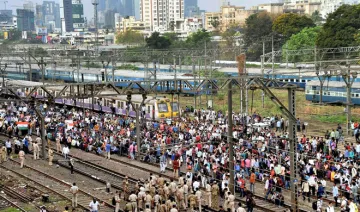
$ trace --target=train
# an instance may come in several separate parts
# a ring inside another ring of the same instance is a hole
[[[332,104],[341,104],[346,103],[347,99],[347,87],[344,81],[330,81],[329,82],[325,82],[323,85],[322,94],[322,101],[323,103]],[[320,102],[320,95],[321,85],[319,81],[312,81],[307,83],[305,91],[306,100],[313,102]],[[354,105],[360,105],[360,82],[354,82],[352,86],[351,87],[351,103]]]
[[[83,99],[79,100],[58,98],[54,100],[54,104],[89,109],[93,109],[96,111],[121,115],[127,115],[132,117],[136,117],[136,112],[130,103],[128,103],[127,96],[121,95],[115,95],[110,97],[92,98]],[[134,106],[140,108],[142,117],[147,119],[162,120],[172,118],[178,118],[181,114],[181,110],[177,99],[170,99],[165,96],[155,96],[157,97],[148,96],[141,106],[143,99],[142,95],[131,95],[131,101]],[[13,87],[26,86],[32,87],[33,86],[42,86],[44,83],[37,82],[20,80],[6,79],[5,82],[5,86]],[[47,95],[41,88],[34,92],[33,97],[40,100],[47,96]],[[61,87],[54,86],[46,88],[56,95],[61,91]],[[25,96],[29,91],[23,88],[16,91],[19,96]],[[70,93],[65,91],[64,96],[70,95]],[[102,94],[111,94],[103,90]]]

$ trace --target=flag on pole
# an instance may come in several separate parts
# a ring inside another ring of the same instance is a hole
[[[21,130],[28,130],[29,122],[17,122],[18,129]]]

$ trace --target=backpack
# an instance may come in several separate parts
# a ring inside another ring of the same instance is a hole
[[[116,205],[116,201],[114,196],[112,199],[112,205]]]
[[[313,210],[317,210],[317,201],[314,201],[312,204],[312,206]]]

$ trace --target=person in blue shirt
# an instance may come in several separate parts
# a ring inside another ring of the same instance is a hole
[[[29,143],[27,138],[26,136],[23,140],[23,150],[25,153],[26,154],[30,153],[29,152],[29,148],[27,147],[29,147]]]
[[[333,195],[335,202],[335,207],[338,207],[338,200],[337,202],[339,194],[337,185],[335,183],[332,190],[333,194]]]
[[[106,158],[110,160],[111,150],[111,146],[110,142],[107,142],[106,146],[105,147],[106,154],[105,157]]]

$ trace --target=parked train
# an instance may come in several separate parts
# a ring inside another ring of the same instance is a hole
[[[91,109],[98,111],[109,113],[113,113],[121,115],[127,115],[134,117],[137,115],[133,107],[128,103],[127,96],[121,95],[113,95],[115,96],[98,98],[99,97],[78,100],[70,99],[65,99],[59,98],[55,99],[55,103],[59,105],[75,106],[80,108]],[[135,107],[139,107],[144,117],[148,119],[157,119],[155,120],[173,118],[179,117],[181,111],[177,100],[172,100],[164,96],[158,97],[154,97],[148,96],[145,101],[143,105],[141,105],[143,98],[141,95],[131,95],[131,101]],[[12,87],[21,86],[38,86],[43,85],[43,83],[19,80],[6,79],[5,84],[7,86],[14,86]],[[33,96],[38,99],[48,96],[42,89],[37,89],[39,90],[35,91]],[[61,91],[62,87],[61,86],[57,87],[55,86],[53,87],[49,87],[46,89],[50,91],[57,95]],[[17,90],[18,95],[24,96],[30,91],[23,88]],[[66,95],[71,95],[68,91],[63,94]],[[107,94],[108,91],[103,91],[102,94]]]
[[[341,81],[342,82],[336,81],[330,81],[324,83],[322,93],[322,101],[323,103],[334,104],[339,104],[346,103],[347,99],[347,90],[345,82]],[[320,102],[320,86],[321,86],[319,81],[312,81],[307,83],[305,91],[306,99],[306,100],[314,102]],[[356,105],[360,105],[360,83],[358,82],[354,82],[352,86],[351,93],[351,100],[352,104]]]

